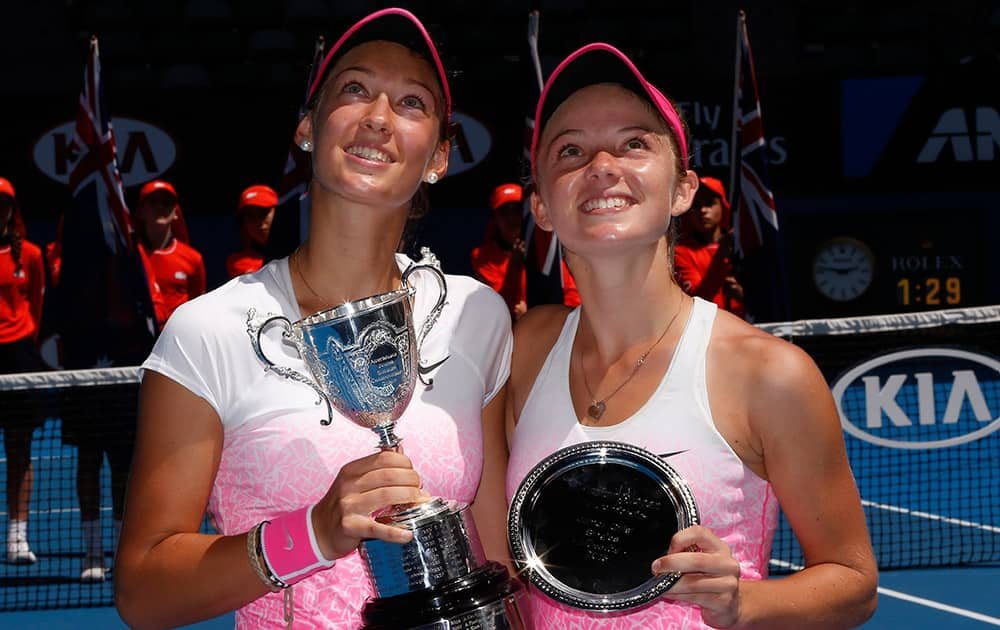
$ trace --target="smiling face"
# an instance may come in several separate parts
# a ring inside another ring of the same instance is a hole
[[[344,54],[329,73],[322,87],[316,108],[301,121],[296,133],[296,141],[308,139],[313,143],[313,179],[322,191],[354,202],[383,207],[407,207],[420,184],[432,171],[441,177],[446,170],[449,146],[440,136],[444,114],[443,97],[435,71],[428,62],[406,47],[392,42],[372,41],[357,46]]]
[[[688,210],[698,180],[691,170],[680,176],[675,147],[664,122],[649,104],[634,93],[618,85],[600,84],[581,88],[562,103],[547,122],[540,138],[537,159],[538,190],[532,197],[532,205],[538,224],[544,229],[553,229],[567,248],[577,253],[595,248],[618,247],[621,242],[651,243],[663,238],[671,218]]]

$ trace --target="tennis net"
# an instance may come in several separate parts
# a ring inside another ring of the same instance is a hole
[[[13,430],[35,427],[30,449],[34,483],[29,501],[26,538],[32,554],[10,554],[18,549],[10,523],[14,506],[9,498],[17,492],[18,466],[13,463],[17,455],[5,449],[0,468],[4,532],[8,535],[0,572],[0,611],[101,606],[113,604],[111,568],[122,501],[133,446],[138,386],[137,368],[108,368],[103,369],[0,375],[0,424],[6,436]]]
[[[1000,306],[916,313],[767,324],[763,328],[800,346],[814,358],[830,385],[840,411],[848,457],[858,485],[878,564],[883,569],[954,565],[1000,561],[1000,468],[996,464],[1000,441]],[[772,549],[771,573],[792,572],[804,564],[803,555],[783,515]]]
[[[998,561],[1000,557],[1000,470],[996,464],[1000,443],[1000,306],[950,311],[767,324],[763,328],[802,347],[815,359],[829,382],[843,413],[847,451],[858,484],[880,568],[924,567]],[[101,452],[97,510],[104,567],[111,567],[115,541],[116,492],[120,492],[132,447],[139,375],[135,367],[0,376],[0,425],[6,434],[11,423],[36,424],[30,452],[35,474],[26,536],[37,561],[32,564],[0,563],[0,611],[103,606],[113,604],[110,572],[103,581],[81,582],[81,572],[94,535],[84,535],[76,474],[95,447]],[[783,516],[772,549],[772,573],[789,572],[804,564],[802,554]],[[0,470],[4,528],[10,519],[8,461],[5,455]]]

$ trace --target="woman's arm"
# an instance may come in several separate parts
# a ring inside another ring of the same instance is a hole
[[[761,333],[745,335],[735,346],[724,342],[715,356],[724,356],[708,387],[721,392],[712,399],[715,421],[738,455],[757,474],[769,480],[805,554],[806,568],[786,578],[755,581],[739,580],[739,567],[726,544],[705,527],[688,528],[673,537],[668,555],[654,563],[655,572],[678,571],[684,575],[665,597],[700,605],[706,624],[722,628],[845,628],[859,626],[875,612],[877,572],[855,483],[849,468],[836,409],[826,383],[810,357],[796,347]]]
[[[767,339],[769,348],[762,356],[750,385],[758,394],[749,397],[751,431],[759,437],[765,472],[804,552],[806,568],[785,578],[744,584],[745,619],[759,621],[751,626],[772,628],[798,627],[807,619],[811,628],[839,628],[859,626],[873,614],[876,606],[877,570],[857,487],[848,463],[839,416],[828,385],[812,359],[800,348],[776,339]]]
[[[221,456],[223,440],[222,425],[215,411],[207,402],[165,376],[147,370],[142,381],[137,439],[126,499],[126,510],[115,565],[115,595],[119,613],[129,626],[140,628],[162,628],[192,623],[231,611],[269,592],[267,588],[255,574],[248,560],[244,535],[228,537],[198,533]]]
[[[513,570],[507,543],[506,528],[507,515],[505,491],[505,481],[508,453],[504,430],[504,409],[507,386],[504,386],[483,410],[483,441],[484,457],[482,477],[471,509],[487,558],[503,563]]]
[[[126,501],[126,512],[115,567],[115,595],[119,612],[129,626],[139,628],[165,628],[194,623],[238,608],[269,592],[251,566],[246,548],[246,534],[223,536],[198,533],[222,453],[223,429],[217,414],[207,402],[163,375],[147,371],[142,382],[137,441]],[[408,542],[411,532],[375,522],[370,513],[394,504],[414,502],[425,498],[418,476],[404,455],[386,450],[352,462],[341,468],[327,493],[315,506],[312,513],[316,539],[324,558],[336,559],[354,550],[362,538],[376,538],[396,542]]]

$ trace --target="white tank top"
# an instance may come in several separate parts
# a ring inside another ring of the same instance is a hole
[[[706,355],[717,306],[695,297],[693,307],[666,373],[649,400],[633,415],[615,426],[591,427],[579,424],[569,392],[569,371],[571,350],[578,326],[580,310],[575,308],[567,317],[558,340],[552,348],[528,396],[513,435],[506,482],[508,501],[513,497],[522,479],[539,461],[560,448],[588,441],[609,440],[631,443],[658,454],[682,452],[666,460],[688,482],[698,506],[700,522],[726,542],[741,565],[742,579],[760,579],[767,576],[767,564],[777,519],[778,505],[769,483],[757,476],[742,462],[716,428],[710,409],[706,380]],[[662,600],[626,615],[604,616],[563,606],[532,590],[532,614],[536,628],[560,628],[571,622],[599,621],[599,628],[703,628],[698,607]]]

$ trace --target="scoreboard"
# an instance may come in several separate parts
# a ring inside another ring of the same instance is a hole
[[[809,211],[807,201],[793,204],[796,210],[779,214],[785,249],[785,261],[793,319],[804,319],[893,313],[987,305],[1000,302],[1000,266],[993,242],[996,238],[1000,208],[949,208],[891,209],[854,204],[848,199],[840,210]]]

